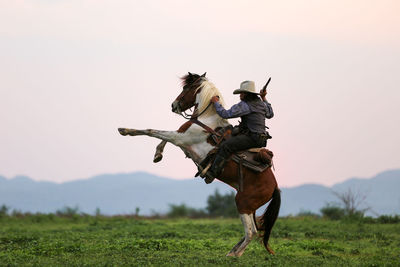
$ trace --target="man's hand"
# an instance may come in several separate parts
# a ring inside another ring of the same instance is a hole
[[[266,100],[265,96],[266,98],[267,93],[266,89],[261,89],[260,92],[260,97],[263,98],[261,99],[265,101]]]
[[[210,102],[215,103],[219,101],[219,96],[213,96],[210,101]]]
[[[265,98],[267,94],[267,93],[266,89],[271,80],[271,77],[270,77],[267,82],[260,91],[260,96],[264,102],[265,100],[266,102],[266,98]]]

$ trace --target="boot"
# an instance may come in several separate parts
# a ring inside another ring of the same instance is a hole
[[[205,175],[205,181],[208,185],[210,183],[217,177],[221,174],[226,161],[225,158],[219,155],[217,155],[212,165]]]

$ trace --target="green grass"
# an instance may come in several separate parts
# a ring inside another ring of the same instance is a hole
[[[241,258],[224,257],[243,235],[243,230],[239,219],[140,219],[120,217],[82,217],[62,218],[50,215],[38,215],[20,218],[10,217],[0,218],[0,266],[7,266],[400,266],[400,224],[385,224],[344,221],[331,221],[313,218],[279,218],[273,230],[270,244],[277,254],[273,256],[268,254],[259,241],[255,240],[249,246]]]

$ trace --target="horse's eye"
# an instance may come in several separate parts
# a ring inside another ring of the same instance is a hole
[[[183,90],[188,90],[189,89],[189,85],[185,85],[183,88]]]

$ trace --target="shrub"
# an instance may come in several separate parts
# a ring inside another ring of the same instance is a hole
[[[101,211],[101,210],[98,206],[95,211],[95,216],[98,216],[96,217],[101,216],[102,216]]]
[[[319,210],[322,213],[323,217],[334,220],[338,220],[344,218],[345,214],[345,210],[342,208],[338,206],[330,204],[328,204]]]
[[[238,213],[235,202],[235,193],[233,192],[228,193],[224,195],[221,195],[217,189],[216,190],[214,194],[209,196],[207,202],[207,206],[206,208],[210,216],[215,217],[221,216],[222,217],[237,217]]]
[[[361,206],[366,206],[367,204],[365,201],[367,197],[367,195],[366,195],[359,190],[348,188],[347,191],[339,192],[337,192],[333,191],[333,193],[340,201],[343,206],[344,211],[347,219],[354,219],[358,220],[363,218],[364,217],[364,213],[370,209],[369,207],[363,208],[365,209],[360,209]]]
[[[313,211],[306,210],[302,210],[295,216],[300,217],[307,217],[318,218],[321,216],[317,214],[312,212]]]
[[[346,214],[345,219],[357,221],[362,221],[364,217],[364,211],[354,211],[350,214]]]
[[[66,206],[61,209],[56,211],[56,215],[62,217],[66,217],[70,218],[75,217],[79,215],[79,210],[78,206],[72,207],[71,207]]]
[[[9,207],[3,204],[0,208],[0,218],[3,217],[7,216],[8,215]]]
[[[197,209],[189,207],[188,207],[184,204],[177,205],[171,204],[169,204],[169,210],[167,214],[167,216],[172,218],[183,217],[190,217],[194,218],[205,217],[207,216],[206,212],[202,209]]]
[[[383,224],[387,224],[398,223],[400,222],[400,216],[398,215],[390,216],[392,215],[381,215],[383,216],[379,216],[377,219],[378,222]]]
[[[25,215],[22,211],[18,210],[16,210],[14,209],[11,214],[13,217],[21,218],[25,216]]]

